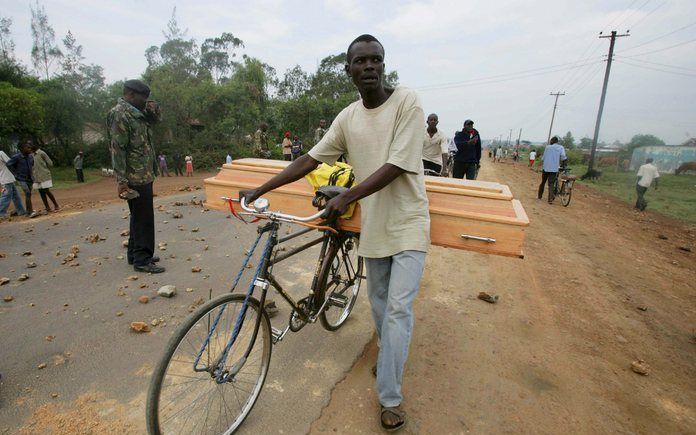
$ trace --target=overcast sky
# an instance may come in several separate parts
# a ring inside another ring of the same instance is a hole
[[[146,69],[145,48],[163,43],[163,31],[175,5],[179,23],[197,42],[229,31],[244,41],[246,54],[257,57],[276,68],[280,76],[295,63],[312,72],[323,57],[343,51],[357,34],[372,33],[385,45],[387,69],[397,69],[401,84],[418,90],[426,113],[435,112],[440,116],[440,127],[450,137],[468,117],[474,120],[484,139],[507,138],[511,128],[513,140],[522,128],[522,139],[546,141],[554,99],[549,92],[567,92],[559,99],[553,131],[556,135],[571,131],[576,138],[593,135],[609,41],[598,37],[600,31],[630,31],[630,37],[618,38],[600,136],[605,142],[627,141],[636,133],[655,134],[673,145],[696,135],[696,0],[540,0],[532,1],[432,0],[428,1],[308,0],[304,1],[260,0],[242,2],[205,0],[171,2],[163,0],[44,0],[43,4],[59,41],[70,29],[84,49],[85,61],[103,66],[108,81],[137,77]],[[12,30],[17,57],[30,66],[30,2],[25,0],[0,0],[0,16],[13,18]]]

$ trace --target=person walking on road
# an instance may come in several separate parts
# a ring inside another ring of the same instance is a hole
[[[7,217],[7,213],[10,203],[14,204],[16,214],[20,216],[26,215],[26,211],[21,201],[17,188],[15,184],[16,180],[12,172],[7,166],[7,164],[10,160],[9,156],[4,151],[0,150],[0,184],[2,187],[2,191],[0,194],[0,220],[1,220]]]
[[[292,159],[292,153],[291,149],[292,145],[291,134],[289,131],[285,131],[283,140],[281,144],[284,158],[285,161],[291,161]]]
[[[529,154],[529,167],[532,168],[535,162],[536,158],[536,152],[534,148],[532,148]]]
[[[494,154],[494,162],[496,162],[500,163],[503,154],[502,147],[499,145]]]
[[[193,175],[193,160],[192,155],[188,154],[187,154],[184,159],[185,162],[186,174],[187,177],[192,177]]]
[[[297,135],[295,135],[291,146],[292,159],[293,161],[300,157],[302,155],[303,147],[303,143],[302,143]]]
[[[640,167],[637,173],[637,177],[638,177],[636,186],[637,196],[637,200],[635,206],[635,208],[641,211],[644,211],[648,204],[644,197],[645,194],[650,186],[654,183],[655,189],[658,189],[658,181],[660,176],[657,168],[653,163],[653,158],[648,158],[645,164]]]
[[[181,153],[177,151],[177,152],[174,153],[173,158],[174,168],[176,177],[177,176],[181,176],[185,175],[183,173],[184,159]]]
[[[422,161],[423,159],[424,170],[430,170],[442,176],[447,176],[448,148],[448,141],[437,127],[439,119],[437,114],[432,113],[427,117],[426,125],[427,125],[424,138]]]
[[[24,193],[25,197],[25,208],[30,218],[38,217],[38,213],[33,210],[32,202],[33,174],[33,168],[34,162],[32,152],[32,141],[28,140],[20,145],[20,151],[9,160],[6,165],[12,172],[17,182]]]
[[[151,89],[141,80],[129,80],[124,83],[123,96],[107,115],[107,131],[114,170],[118,186],[117,191],[120,198],[127,200],[130,212],[130,231],[127,256],[128,263],[133,265],[136,271],[152,273],[163,273],[166,269],[156,264],[160,259],[154,255],[155,235],[153,200],[153,192],[155,152],[151,139],[151,124],[159,120],[159,110],[155,102],[147,102]]]
[[[400,406],[403,400],[401,385],[414,323],[413,302],[418,291],[430,242],[430,222],[422,163],[424,114],[418,95],[412,90],[404,87],[386,88],[382,79],[384,72],[384,47],[373,35],[361,35],[350,44],[347,51],[345,70],[362,97],[341,111],[319,143],[266,183],[256,189],[239,191],[239,197],[250,203],[265,193],[301,178],[313,170],[322,162],[331,165],[347,152],[356,177],[357,185],[330,200],[325,207],[325,218],[332,219],[342,215],[351,203],[360,200],[362,217],[360,243],[358,253],[365,258],[369,299],[380,345],[376,369],[378,398],[381,405],[379,416],[382,428],[386,430],[397,430],[405,424],[405,414]]]
[[[76,173],[76,178],[78,183],[83,183],[84,181],[83,166],[83,152],[79,151],[77,155],[74,159],[73,162]]]
[[[170,177],[168,170],[166,157],[163,153],[158,156],[159,167],[160,173],[161,176],[165,176]]]
[[[455,132],[454,141],[457,147],[457,152],[454,157],[453,178],[473,180],[476,179],[477,170],[480,166],[481,150],[481,142],[479,132],[473,127],[474,123],[472,120],[465,120],[462,131]]]
[[[551,138],[550,143],[545,149],[542,158],[543,166],[542,179],[538,189],[538,199],[542,199],[544,191],[545,184],[548,183],[548,203],[552,204],[555,198],[554,188],[560,167],[565,167],[567,159],[564,147],[558,143],[559,140],[557,136]]]
[[[49,156],[42,150],[38,144],[33,144],[34,159],[33,174],[34,182],[33,189],[38,189],[41,199],[45,207],[46,213],[59,211],[59,206],[53,194],[49,189],[53,187],[50,169],[53,165],[53,163]],[[54,207],[52,211],[49,205],[48,199],[50,199]]]

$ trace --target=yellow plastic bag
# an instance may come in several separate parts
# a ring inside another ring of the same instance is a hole
[[[320,187],[329,185],[340,186],[350,188],[355,185],[355,179],[352,167],[345,163],[341,162],[337,162],[332,166],[323,163],[316,169],[305,176],[305,178],[313,187],[316,192]],[[356,204],[352,203],[345,214],[340,217],[349,219],[352,215]]]

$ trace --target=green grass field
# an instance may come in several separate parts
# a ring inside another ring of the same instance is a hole
[[[648,202],[648,209],[660,212],[666,215],[692,223],[696,223],[696,175],[682,175],[662,174],[659,179],[658,189],[650,188],[645,196]],[[630,204],[635,204],[636,196],[636,187],[637,178],[634,171],[622,172],[612,168],[601,167],[602,175],[598,181],[577,181],[582,184],[612,195]],[[585,173],[587,165],[571,165],[571,173],[579,176]]]
[[[76,174],[75,169],[71,167],[55,167],[51,169],[53,185],[55,189],[59,189],[68,188],[77,185]],[[100,169],[95,169],[87,168],[82,171],[84,172],[85,184],[97,181],[102,178]]]

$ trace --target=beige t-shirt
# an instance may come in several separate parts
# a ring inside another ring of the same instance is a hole
[[[423,144],[422,127],[424,115],[419,98],[414,91],[403,87],[397,87],[385,103],[374,109],[365,109],[362,100],[356,101],[340,112],[328,131],[319,143],[309,151],[310,157],[331,165],[343,154],[347,152],[358,184],[362,182],[387,162],[407,171],[381,190],[361,200],[361,232],[359,254],[370,259],[388,257],[406,250],[427,251],[430,241],[430,219],[424,181],[422,157]]]
[[[438,129],[432,137],[431,137],[426,128],[423,146],[423,154],[422,156],[423,160],[429,161],[441,166],[442,166],[442,154],[448,154],[448,145],[447,140]]]
[[[659,173],[655,165],[650,163],[646,163],[639,168],[637,175],[637,177],[641,177],[637,184],[648,189],[652,183],[654,179],[659,178]]]

